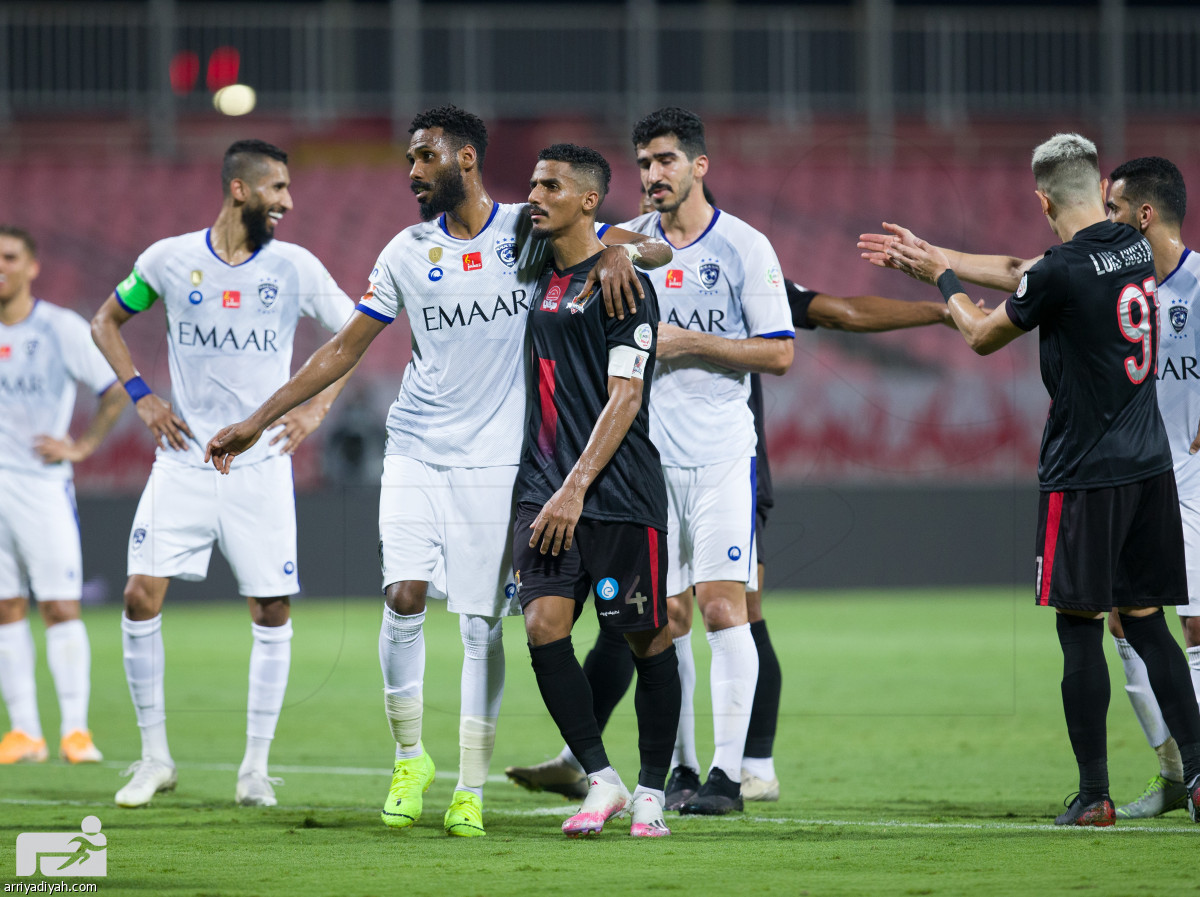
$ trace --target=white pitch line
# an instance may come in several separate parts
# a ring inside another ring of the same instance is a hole
[[[356,776],[391,776],[392,768],[325,766],[295,765],[273,765],[269,768],[272,774],[300,774]],[[236,772],[240,768],[238,764],[226,763],[204,763],[176,762],[177,769],[224,772]],[[436,772],[435,777],[440,780],[457,780],[458,772],[451,770],[444,770]],[[126,769],[132,762],[103,761],[100,765],[106,768],[117,769]],[[487,782],[500,783],[509,781],[504,775],[494,774],[488,777]]]
[[[742,816],[688,816],[686,825],[698,825],[741,823],[751,825],[830,826],[832,827],[934,830],[989,831],[1024,831],[1078,833],[1146,834],[1193,834],[1200,830],[1196,825],[1163,827],[1135,826],[1115,826],[1104,828],[1012,823],[932,823],[891,820],[852,820],[791,817]],[[487,809],[488,816],[506,818],[565,817],[575,808],[575,804],[565,803],[556,807],[543,807],[525,810]],[[113,807],[112,803],[91,801],[0,798],[0,805],[37,806]],[[344,806],[279,805],[273,812],[361,812],[365,814],[377,814],[376,807]]]

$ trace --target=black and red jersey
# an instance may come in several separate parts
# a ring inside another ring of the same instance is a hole
[[[1111,487],[1140,481],[1172,469],[1172,459],[1156,396],[1157,302],[1153,255],[1148,241],[1130,226],[1105,221],[1083,228],[1070,240],[1049,250],[1024,276],[1016,292],[1006,301],[1006,310],[1013,323],[1025,330],[1039,329],[1041,375],[1052,401],[1040,449],[1038,476],[1043,492]]]
[[[666,494],[659,453],[649,438],[649,409],[659,317],[657,298],[649,279],[638,273],[645,295],[636,312],[621,319],[607,316],[599,289],[580,296],[587,275],[598,259],[598,254],[563,272],[548,270],[539,280],[528,315],[526,349],[527,408],[525,434],[516,487],[517,501],[544,503],[559,489],[581,455],[608,400],[609,351],[621,346],[650,353],[644,362],[642,405],[617,451],[588,490],[581,517],[602,521],[637,523],[667,531]]]

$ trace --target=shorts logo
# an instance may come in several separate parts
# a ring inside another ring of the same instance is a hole
[[[1040,598],[1042,590],[1043,566],[1043,556],[1036,556],[1036,563],[1035,596],[1035,598]]]
[[[483,266],[481,252],[467,253],[462,255],[462,263],[464,271],[470,271],[481,270]]]
[[[653,341],[653,333],[652,329],[648,323],[642,323],[636,329],[634,333],[634,340],[639,347],[644,350],[648,350],[651,346]]]
[[[619,591],[619,587],[617,581],[609,576],[600,580],[596,586],[596,596],[607,601],[615,598]]]
[[[274,304],[277,298],[278,292],[278,284],[270,281],[266,281],[258,285],[258,297],[264,309],[270,309]]]
[[[143,527],[138,527],[132,532],[131,541],[132,550],[136,553],[140,551],[147,536],[147,530]]]
[[[521,587],[521,582],[520,571],[516,570],[514,573],[514,593],[519,594]]]
[[[682,288],[683,284],[683,277],[684,273],[682,269],[669,269],[666,274],[666,279],[665,286],[668,288]]]
[[[498,258],[501,263],[510,268],[514,266],[516,262],[516,245],[515,241],[509,240],[497,240],[495,251]]]
[[[283,566],[283,572],[288,575],[294,574],[296,568],[294,562],[288,560]]]
[[[433,282],[436,282],[442,279],[444,272],[440,267],[433,267],[428,273],[428,279]]]
[[[1178,305],[1170,306],[1169,313],[1170,324],[1176,333],[1180,333],[1186,325],[1188,314],[1188,310],[1186,306]]]
[[[779,266],[772,266],[767,269],[765,277],[767,284],[772,287],[779,287],[782,283],[783,278]]]
[[[737,561],[741,558],[741,552],[739,546],[731,546],[727,553],[730,560]]]
[[[699,266],[698,271],[700,281],[703,288],[707,290],[711,289],[717,284],[720,274],[720,265],[715,261],[705,261]]]
[[[224,308],[240,308],[241,299],[240,295],[240,291],[234,290],[227,290],[222,292],[222,304]]]
[[[97,816],[87,816],[82,820],[80,832],[31,832],[18,834],[16,841],[16,876],[23,877],[41,875],[49,878],[66,877],[105,877],[107,870],[107,838],[101,832],[101,823]],[[67,889],[62,885],[56,885],[56,889]]]
[[[196,305],[200,304],[203,299],[203,294],[198,290],[192,290],[188,296],[188,300],[191,304]]]
[[[636,605],[638,614],[641,615],[645,613],[645,605],[650,599],[638,590],[634,595],[626,597],[625,602],[628,605]]]
[[[1027,273],[1022,276],[1022,278],[1015,293],[1016,298],[1021,298],[1026,294],[1028,287],[1028,275]]]
[[[511,600],[517,594],[517,587],[515,583],[511,582],[506,585],[504,590],[506,598]]]

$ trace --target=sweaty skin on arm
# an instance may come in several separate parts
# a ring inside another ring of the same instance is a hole
[[[729,339],[660,322],[658,326],[657,357],[659,361],[692,357],[736,371],[782,375],[790,368],[794,358],[794,340],[790,338],[775,338],[753,337],[742,339]]]
[[[211,460],[217,470],[227,474],[234,457],[253,446],[266,428],[288,411],[346,377],[354,368],[372,341],[387,324],[366,314],[354,313],[338,333],[316,351],[293,376],[244,421],[225,427],[212,438],[206,448],[205,461]]]
[[[1039,259],[1021,259],[1013,256],[972,254],[934,246],[947,258],[949,265],[961,279],[981,286],[1011,293],[1016,290],[1022,277]],[[877,267],[894,268],[887,250],[894,245],[916,246],[920,240],[909,230],[899,225],[883,222],[884,234],[861,234],[857,246],[862,250],[861,257]]]
[[[809,322],[821,328],[851,332],[881,332],[941,323],[953,327],[953,322],[945,304],[936,302],[895,300],[871,295],[839,297],[817,292],[808,306],[807,315]]]
[[[608,227],[601,238],[605,248],[596,264],[589,272],[581,295],[586,295],[599,284],[607,316],[623,320],[627,308],[630,314],[636,313],[637,299],[644,299],[644,291],[634,269],[632,258],[623,246],[627,244],[636,245],[638,254],[637,267],[648,270],[660,267],[671,260],[673,253],[667,241],[615,227]]]
[[[540,553],[557,556],[571,547],[575,527],[581,514],[587,490],[612,458],[627,433],[642,404],[643,379],[609,376],[607,381],[609,398],[594,426],[587,445],[560,488],[543,507],[531,525],[530,547],[537,547],[540,539]]]

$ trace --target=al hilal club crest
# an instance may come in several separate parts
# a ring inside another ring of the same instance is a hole
[[[715,287],[719,279],[720,273],[720,267],[718,262],[714,260],[705,260],[700,265],[698,269],[698,274],[701,285],[705,289],[711,289]]]
[[[271,308],[277,299],[278,291],[278,284],[268,281],[264,281],[258,285],[258,296],[263,307],[267,309]]]
[[[1188,310],[1186,306],[1180,305],[1173,305],[1169,310],[1169,317],[1171,325],[1176,333],[1180,333],[1186,325],[1188,314]]]
[[[505,266],[510,268],[514,266],[516,261],[516,254],[515,250],[516,244],[514,240],[501,238],[497,240],[495,249],[497,257]]]

